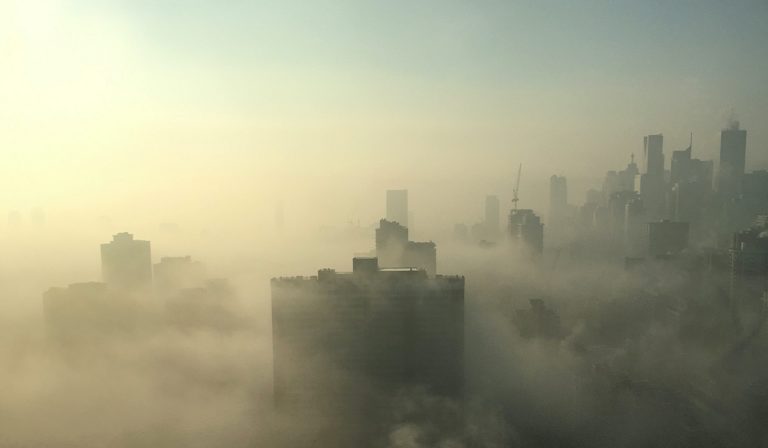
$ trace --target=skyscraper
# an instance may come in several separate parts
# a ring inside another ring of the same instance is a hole
[[[398,223],[382,219],[376,231],[376,252],[380,265],[387,268],[393,268],[410,267],[424,269],[430,277],[436,275],[436,245],[432,242],[417,242],[409,241],[409,230]]]
[[[642,200],[638,198],[636,195],[627,201],[625,206],[624,229],[624,243],[625,255],[631,257],[639,257],[645,254],[645,250],[647,247],[647,224],[645,218],[645,212]]]
[[[686,150],[673,151],[670,173],[670,187],[668,193],[668,217],[676,221],[686,222],[690,223],[691,240],[696,241],[705,236],[712,220],[708,219],[706,212],[711,199],[714,161],[704,161],[692,157],[692,133],[691,140]]]
[[[670,215],[673,220],[677,221],[690,223],[692,235],[696,238],[701,236],[708,223],[705,214],[711,188],[706,188],[709,184],[698,182],[679,182],[673,185],[670,194]]]
[[[390,221],[396,222],[405,227],[408,227],[408,190],[387,190],[386,201],[386,218]]]
[[[727,129],[722,130],[721,135],[720,157],[719,161],[718,178],[718,192],[728,198],[735,196],[740,192],[742,178],[745,172],[747,131],[739,128],[739,122],[733,119]]]
[[[634,160],[635,157],[633,152],[630,158],[630,162],[625,169],[618,172],[619,187],[619,191],[632,191],[636,190],[636,178],[639,174],[639,170]]]
[[[612,170],[607,172],[603,184],[602,198],[599,205],[606,205],[612,194],[617,192],[632,191],[638,190],[636,177],[641,173],[635,161],[635,154],[631,154],[630,162],[625,169],[618,171]]]
[[[568,206],[567,181],[564,176],[553,175],[550,179],[550,214],[549,218],[552,223],[558,222],[565,218]]]
[[[485,199],[485,219],[484,217],[485,237],[490,241],[497,241],[500,231],[500,206],[498,197],[494,195],[487,195]]]
[[[112,288],[133,292],[146,291],[151,287],[152,278],[151,250],[149,241],[135,240],[132,234],[123,232],[114,235],[112,241],[101,245],[102,276],[105,283]]]
[[[690,146],[684,150],[674,151],[672,153],[670,172],[670,181],[672,184],[688,179],[690,170],[691,161],[692,147]]]
[[[618,192],[612,194],[608,200],[609,220],[609,230],[611,239],[618,245],[623,244],[626,233],[626,210],[628,203],[636,199],[638,195],[635,191],[626,190]]]
[[[508,231],[512,240],[517,242],[521,247],[526,249],[535,255],[543,253],[544,226],[539,217],[531,209],[514,209],[510,211]]]
[[[663,137],[661,134],[644,136],[644,161],[643,172],[640,178],[640,194],[649,219],[652,220],[659,220],[665,218],[667,213],[666,200],[666,186],[664,168]]]
[[[655,135],[649,135],[644,137],[644,159],[643,174],[649,174],[653,176],[659,176],[663,177],[664,173],[663,134],[657,134]]]

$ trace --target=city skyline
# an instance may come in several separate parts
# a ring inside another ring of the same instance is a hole
[[[220,2],[169,0],[0,0],[0,366],[0,448],[239,448],[768,447],[768,201],[768,5],[767,1],[525,0],[235,0]]]

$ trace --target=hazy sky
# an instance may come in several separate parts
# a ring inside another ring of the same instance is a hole
[[[693,130],[697,155],[710,159],[718,151],[719,131],[733,108],[748,132],[748,166],[761,169],[768,165],[768,25],[768,4],[764,1],[456,1],[450,0],[390,1],[128,1],[0,0],[0,212],[44,207],[48,215],[105,215],[127,224],[138,215],[151,222],[228,219],[243,215],[271,220],[276,201],[287,201],[287,219],[327,223],[359,218],[370,222],[382,213],[384,188],[409,188],[423,222],[442,216],[449,207],[454,216],[478,213],[483,194],[495,192],[508,197],[517,163],[524,163],[531,205],[544,206],[542,186],[551,173],[566,174],[572,181],[572,203],[582,202],[584,189],[608,169],[622,168],[630,152],[641,153],[643,134],[664,132],[666,152],[682,148]]]

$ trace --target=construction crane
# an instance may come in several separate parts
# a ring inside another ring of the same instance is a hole
[[[515,212],[518,208],[518,203],[519,199],[518,195],[520,183],[522,164],[519,164],[516,183],[514,188],[513,191],[513,196],[512,201]]]

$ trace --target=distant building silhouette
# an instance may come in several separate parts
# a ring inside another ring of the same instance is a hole
[[[590,203],[599,204],[601,201],[601,192],[598,190],[594,189],[590,189],[586,191],[585,196],[585,203]]]
[[[437,256],[436,251],[436,244],[433,242],[417,242],[409,241],[406,247],[403,263],[403,267],[415,267],[420,269],[424,269],[429,276],[435,276],[437,271],[436,266],[436,260]]]
[[[722,130],[721,135],[720,155],[718,171],[718,192],[725,198],[730,198],[739,194],[741,190],[741,184],[742,178],[745,173],[747,131],[739,128],[739,121],[732,120],[727,129]]]
[[[567,181],[564,176],[553,175],[550,179],[549,202],[549,222],[550,232],[554,229],[558,229],[558,231],[562,231],[567,219],[569,213],[568,200]]]
[[[748,225],[753,223],[757,216],[764,215],[768,210],[768,171],[764,170],[756,170],[742,176],[741,189],[741,194],[740,199],[743,218],[748,219],[749,224],[744,221],[739,223],[741,228],[747,227]]]
[[[126,292],[116,290],[101,282],[73,283],[65,288],[51,288],[43,294],[43,308],[48,336],[54,341],[66,344],[94,344],[109,336],[131,333],[140,323],[140,310]]]
[[[626,202],[624,224],[625,250],[625,254],[630,257],[639,257],[645,255],[646,249],[648,244],[647,240],[648,234],[647,226],[648,226],[642,199],[635,197],[630,199]]]
[[[229,331],[235,328],[238,323],[238,318],[233,307],[235,294],[229,282],[224,279],[212,279],[203,281],[197,285],[175,290],[172,294],[166,296],[166,322],[176,327],[187,329],[197,329],[202,328]]]
[[[509,236],[522,247],[527,248],[533,254],[541,254],[543,251],[544,226],[539,217],[531,209],[514,209],[510,211],[508,228]]]
[[[612,231],[612,226],[614,222],[612,218],[611,211],[608,206],[599,206],[594,209],[593,222],[594,232],[604,238],[610,237]]]
[[[563,176],[552,175],[550,178],[550,208],[557,210],[562,209],[567,206],[568,201],[567,184],[567,179]]]
[[[405,250],[408,243],[408,229],[397,222],[381,219],[378,227],[375,232],[376,255],[381,266],[390,267],[403,267]]]
[[[595,227],[595,214],[596,210],[603,201],[603,195],[601,191],[594,189],[589,189],[585,195],[585,201],[583,205],[578,208],[577,218],[578,229],[580,230],[582,238],[592,234]]]
[[[768,212],[768,172],[762,169],[741,175],[738,184],[739,193],[732,196],[725,194],[719,194],[721,208],[720,232],[729,238],[736,232],[752,226],[756,218]]]
[[[469,242],[469,231],[466,224],[460,223],[454,225],[453,233],[454,239],[464,242]]]
[[[602,188],[603,201],[601,205],[604,205],[610,195],[616,192],[625,190],[621,185],[620,178],[616,170],[611,170],[606,173],[603,183]]]
[[[643,174],[648,174],[652,176],[664,176],[663,135],[659,134],[655,135],[649,135],[644,137],[644,147]]]
[[[609,236],[617,246],[621,245],[625,238],[626,232],[626,209],[628,204],[638,198],[637,192],[629,190],[616,192],[611,195],[608,202],[609,222]]]
[[[112,241],[101,245],[102,276],[104,281],[110,287],[122,290],[135,292],[142,291],[148,291],[152,285],[152,272],[150,241],[135,240],[131,233],[119,233],[114,235]]]
[[[552,309],[546,306],[542,299],[529,299],[530,309],[515,310],[515,322],[521,337],[528,339],[538,338],[545,339],[562,339],[566,334],[565,330],[562,326],[558,314]]]
[[[634,160],[634,154],[632,154],[629,163],[624,170],[618,171],[612,170],[607,172],[603,182],[602,199],[599,201],[602,206],[606,206],[610,198],[614,193],[628,191],[639,191],[639,182],[637,178],[639,177],[639,170],[637,165]],[[586,202],[593,202],[594,197],[588,197]]]
[[[692,157],[692,134],[691,141],[686,149],[673,152],[670,171],[670,184],[683,183],[702,183],[702,187],[708,190],[712,188],[714,165],[714,161],[704,161]]]
[[[206,275],[205,268],[202,263],[193,261],[190,256],[185,256],[181,257],[162,257],[160,262],[154,265],[154,279],[155,289],[161,294],[171,294],[183,289],[202,287],[205,283]]]
[[[768,290],[768,225],[768,217],[760,216],[754,226],[749,229],[734,233],[730,254],[730,267],[731,271],[730,296],[732,311],[737,321],[742,311],[760,311],[763,306],[762,300]]]
[[[409,227],[408,190],[387,190],[386,197],[386,219],[397,223],[405,227]]]
[[[619,186],[621,190],[626,191],[637,191],[637,179],[639,175],[639,169],[636,164],[634,160],[634,154],[631,154],[630,161],[626,168],[618,173],[619,182]]]
[[[379,226],[375,232],[376,238],[376,253],[381,266],[387,268],[412,267],[424,269],[431,276],[436,275],[436,245],[432,242],[409,242],[408,229],[398,223],[382,219]]]
[[[498,197],[494,195],[487,195],[485,199],[484,222],[485,234],[483,239],[494,242],[497,241],[500,235],[500,205]]]
[[[711,227],[711,220],[714,162],[700,160],[692,157],[693,137],[691,133],[691,139],[688,147],[683,150],[673,151],[672,155],[667,198],[668,211],[665,216],[675,221],[690,223],[691,238],[697,240],[703,239]]]
[[[664,166],[663,137],[661,134],[644,136],[644,161],[643,172],[640,178],[640,186],[639,190],[649,219],[654,220],[659,220],[667,217],[666,210],[666,184]]]
[[[670,182],[673,183],[679,182],[688,178],[689,177],[689,173],[691,161],[692,147],[690,146],[683,150],[673,151],[672,154],[670,170]]]
[[[653,257],[662,257],[679,254],[688,247],[689,239],[689,223],[685,222],[675,222],[664,220],[657,222],[650,222],[648,225],[649,231],[648,235],[649,247],[649,255]]]
[[[473,243],[478,244],[484,247],[489,247],[494,245],[502,236],[500,228],[500,205],[498,197],[494,195],[486,195],[484,202],[484,215],[482,220],[472,225],[467,230],[469,231],[465,240],[471,239]],[[458,235],[456,227],[453,234]],[[460,233],[462,230],[458,230]]]
[[[353,402],[362,407],[360,412],[375,413],[377,408],[373,392],[388,396],[403,388],[420,386],[439,396],[462,398],[464,385],[464,277],[427,276],[425,271],[416,269],[380,269],[375,257],[353,259],[353,273],[341,273],[331,269],[321,269],[316,277],[277,278],[271,281],[274,355],[274,389],[276,404],[286,407],[317,407],[339,410]],[[318,372],[305,362],[310,356],[337,370],[349,380],[338,382],[326,372]],[[365,387],[357,388],[352,377],[361,379]]]

